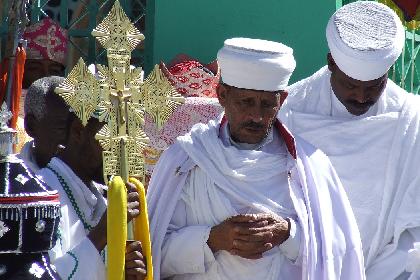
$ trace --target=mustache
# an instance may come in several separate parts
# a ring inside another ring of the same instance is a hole
[[[361,106],[368,106],[370,107],[374,105],[376,103],[373,101],[369,100],[362,103],[358,102],[359,101],[350,100],[347,102],[354,106],[360,107]]]
[[[263,124],[254,122],[253,121],[249,121],[244,123],[240,126],[243,128],[262,129],[266,127]]]

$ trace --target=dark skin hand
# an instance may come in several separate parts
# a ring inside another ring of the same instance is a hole
[[[99,251],[103,250],[106,245],[107,235],[107,212],[105,212],[101,218],[98,224],[89,232],[88,237],[97,249]],[[140,214],[139,205],[140,207],[139,197],[135,185],[129,182],[126,182],[127,194],[127,221],[129,222]]]
[[[146,265],[145,260],[142,253],[142,247],[139,241],[128,242],[126,249],[126,258],[125,262],[126,280],[141,280],[145,279],[146,275]],[[127,220],[130,221],[135,218],[140,214],[139,206],[140,208],[139,196],[135,185],[129,182],[126,183],[127,193],[128,191],[127,198],[128,205],[127,214]]]
[[[128,242],[126,249],[126,258],[125,262],[126,280],[143,280],[146,276],[146,267],[145,260],[143,257],[141,243],[138,241]],[[99,251],[103,250],[107,242],[107,212],[105,212],[101,218],[100,222],[89,232],[88,237],[97,249]],[[127,221],[129,222],[140,214],[139,205],[140,207],[139,197],[135,185],[129,182],[126,182],[127,194]]]
[[[212,228],[207,242],[209,247],[214,253],[221,250],[227,251],[233,255],[237,255],[244,258],[251,259],[258,259],[263,257],[263,253],[284,242],[290,236],[290,222],[278,216],[267,214],[248,214],[244,215],[239,215],[229,218],[220,224]]]
[[[129,222],[140,214],[140,199],[135,185],[129,182],[126,182],[127,194],[127,218],[128,222]]]
[[[146,275],[146,266],[145,259],[142,254],[142,247],[140,241],[134,241],[127,244],[126,249],[126,261],[125,266],[126,276],[126,280],[141,280],[145,279]]]

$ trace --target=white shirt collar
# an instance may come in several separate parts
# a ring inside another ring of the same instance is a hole
[[[97,184],[91,183],[91,188],[88,188],[84,182],[78,177],[68,165],[58,158],[54,157],[49,164],[50,168],[51,167],[62,176],[66,183],[68,184],[77,203],[89,223],[95,225],[98,223],[102,215],[106,208],[106,200],[101,194],[97,187]]]

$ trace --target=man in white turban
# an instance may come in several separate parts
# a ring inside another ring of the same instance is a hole
[[[360,239],[356,223],[347,198],[339,180],[327,157],[305,141],[296,138],[275,118],[286,95],[285,88],[295,67],[295,62],[292,49],[280,43],[254,39],[234,38],[225,41],[223,48],[217,53],[222,79],[217,91],[219,102],[224,108],[224,114],[219,120],[196,124],[187,135],[178,137],[177,141],[163,153],[153,173],[147,196],[149,211],[153,251],[155,279],[229,279],[236,280],[259,279],[273,280],[286,279],[365,279]]]
[[[357,221],[362,241],[367,279],[407,279],[411,275],[405,271],[408,252],[414,242],[420,240],[420,139],[419,135],[420,119],[420,104],[417,96],[408,93],[388,78],[388,71],[400,55],[404,45],[405,31],[397,15],[385,5],[369,1],[362,1],[342,6],[330,19],[326,29],[327,39],[330,51],[327,57],[328,64],[310,77],[288,87],[289,97],[280,111],[280,117],[291,131],[325,152],[331,161],[347,193]]]

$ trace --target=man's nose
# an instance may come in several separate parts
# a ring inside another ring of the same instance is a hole
[[[361,103],[365,103],[369,98],[369,94],[368,90],[362,87],[358,88],[355,95],[354,94],[354,98],[357,102]]]
[[[249,114],[248,114],[252,121],[256,123],[260,123],[263,119],[263,109],[258,106],[252,106],[254,107],[250,108]]]

